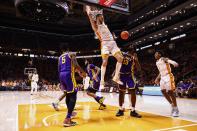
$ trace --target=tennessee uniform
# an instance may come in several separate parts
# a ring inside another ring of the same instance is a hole
[[[109,55],[111,53],[113,56],[117,55],[115,54],[121,51],[120,50],[115,41],[113,36],[110,31],[108,27],[105,23],[98,25],[98,29],[96,34],[97,34],[98,37],[101,42],[101,53],[102,57],[105,57],[105,55]]]
[[[39,78],[39,77],[37,73],[33,73],[31,80],[31,96],[34,92],[37,93],[38,83],[37,85]]]
[[[123,84],[122,83],[119,78],[119,74],[121,66],[122,66],[122,62],[123,58],[121,52],[116,43],[114,39],[114,37],[110,31],[108,27],[105,23],[104,21],[103,10],[95,9],[94,7],[86,6],[86,11],[88,15],[92,28],[99,39],[101,43],[101,51],[102,59],[101,72],[101,76],[100,87],[103,88],[104,88],[104,79],[106,71],[107,64],[110,52],[117,60],[116,69],[115,74],[112,80],[119,84]]]
[[[174,62],[176,61],[171,60],[168,58],[162,57],[163,53],[159,51],[158,50],[155,54],[155,58],[157,61],[156,60],[156,65],[159,71],[159,74],[155,80],[156,85],[157,84],[160,84],[161,91],[163,95],[169,103],[170,105],[171,103],[171,115],[174,117],[178,117],[179,115],[179,111],[177,105],[176,97],[175,92],[175,83],[173,74],[172,74],[170,65],[171,63],[174,67],[178,67],[178,63]]]
[[[178,64],[174,61],[170,60],[163,57],[161,57],[156,63],[156,64],[161,76],[160,82],[160,86],[163,91],[163,89],[170,90],[175,90],[175,86],[174,75],[172,74],[170,64],[174,65]]]

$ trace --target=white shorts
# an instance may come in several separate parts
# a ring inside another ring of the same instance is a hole
[[[37,88],[38,84],[37,86],[37,82],[31,82],[31,87],[33,88]]]
[[[171,90],[175,90],[175,83],[173,74],[168,74],[164,76],[161,76],[160,85],[161,90],[165,90],[164,89],[168,91]]]
[[[120,52],[120,50],[115,41],[102,41],[101,46],[102,44],[101,49],[101,55],[109,55],[110,53],[114,56],[117,52]]]

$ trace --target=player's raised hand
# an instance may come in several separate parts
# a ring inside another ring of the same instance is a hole
[[[179,67],[179,65],[180,64],[176,63],[175,62],[174,67]]]

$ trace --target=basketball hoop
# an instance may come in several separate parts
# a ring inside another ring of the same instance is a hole
[[[24,75],[28,75],[28,76],[33,73],[36,72],[37,74],[37,69],[35,68],[25,68],[24,71]]]

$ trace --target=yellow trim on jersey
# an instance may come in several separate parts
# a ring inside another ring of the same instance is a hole
[[[92,73],[92,77],[96,74],[94,70],[95,69],[91,69]]]
[[[134,83],[134,87],[131,89],[135,89],[136,85],[136,82],[134,74],[135,67],[135,63],[133,61],[131,69],[131,76]]]
[[[170,81],[171,89],[174,90],[175,90],[175,86],[174,77],[172,73],[171,72],[170,64],[168,63],[166,63],[166,67],[169,75],[170,77]]]
[[[75,89],[76,87],[77,89],[77,83],[75,77],[75,68],[72,63],[72,60],[71,63],[71,77],[73,85],[73,90],[66,93],[73,93]]]
[[[115,52],[113,56],[114,56],[114,57],[118,54],[122,55],[122,52],[120,51],[116,51],[118,52]]]
[[[104,59],[106,58],[109,57],[109,54],[101,54],[103,60]]]

